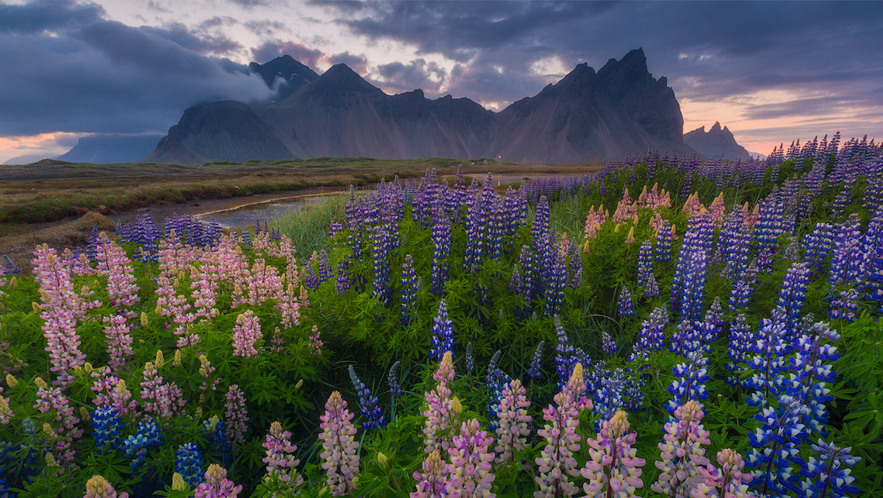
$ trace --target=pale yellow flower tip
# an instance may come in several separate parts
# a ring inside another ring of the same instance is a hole
[[[175,367],[180,367],[182,363],[182,354],[180,349],[176,349],[172,365]]]
[[[140,318],[140,322],[142,327],[146,327],[149,323],[148,318],[146,312],[142,312]],[[156,307],[159,308],[159,306]]]
[[[161,369],[164,365],[164,356],[162,352],[162,350],[157,350],[156,356],[155,359],[154,364],[157,369]]]
[[[186,489],[184,480],[182,475],[177,472],[173,474],[172,483],[172,490],[179,491],[183,491]]]
[[[452,400],[451,403],[452,410],[455,415],[459,415],[462,411],[463,409],[462,404],[458,397],[455,396]]]
[[[11,374],[7,374],[6,379],[6,381],[9,387],[12,388],[16,387],[18,384],[18,380]]]
[[[390,467],[389,459],[383,452],[378,452],[376,457],[378,465],[385,471],[388,471]]]
[[[94,368],[93,367],[91,363],[87,362],[86,362],[83,367],[84,370],[86,374],[91,374]]]
[[[46,382],[40,377],[36,377],[33,382],[40,388],[46,389],[48,386]]]

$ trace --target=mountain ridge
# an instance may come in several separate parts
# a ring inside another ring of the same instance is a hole
[[[535,95],[518,100],[496,114],[470,99],[447,96],[429,100],[421,89],[389,96],[344,64],[339,63],[275,102],[232,105],[213,103],[190,107],[146,161],[173,162],[179,159],[237,160],[251,153],[250,159],[282,159],[284,147],[290,158],[329,156],[369,156],[383,158],[449,157],[460,160],[475,157],[496,157],[513,162],[556,163],[618,158],[656,148],[688,153],[695,152],[683,141],[683,117],[675,95],[664,77],[656,79],[649,73],[643,49],[635,49],[620,60],[611,59],[597,72],[586,63],[579,64],[557,83],[548,85]]]
[[[701,154],[708,157],[719,157],[729,160],[749,160],[752,156],[746,149],[737,143],[731,131],[726,126],[722,127],[720,123],[716,121],[709,131],[706,132],[704,125],[696,129],[684,134],[684,141],[692,148]]]

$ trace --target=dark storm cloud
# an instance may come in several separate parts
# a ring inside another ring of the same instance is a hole
[[[317,63],[325,57],[325,54],[320,50],[308,47],[304,44],[291,41],[283,41],[275,40],[266,42],[259,46],[251,49],[252,57],[255,61],[262,64],[282,55],[289,55],[301,63],[306,65],[315,70]]]
[[[165,130],[177,121],[186,107],[202,102],[220,99],[249,100],[268,97],[270,92],[259,77],[244,75],[242,66],[227,60],[204,56],[199,52],[221,52],[229,43],[210,38],[201,45],[175,27],[160,30],[135,28],[103,19],[101,11],[91,8],[89,17],[82,13],[84,8],[74,4],[53,2],[55,12],[43,25],[19,23],[19,29],[0,32],[0,67],[7,68],[0,79],[0,135],[26,135],[55,132],[101,132],[134,133]],[[20,6],[2,5],[3,12],[24,20],[39,10],[33,3]],[[43,32],[51,27],[51,36]]]
[[[447,71],[435,62],[428,62],[421,58],[405,64],[397,62],[377,66],[377,84],[397,93],[411,91],[419,88],[431,95],[436,94],[447,77]]]
[[[243,25],[250,31],[256,35],[263,37],[269,37],[281,32],[285,32],[289,31],[286,25],[280,21],[266,20],[256,20],[254,21],[246,21]]]
[[[205,55],[223,55],[232,53],[242,49],[242,45],[235,41],[223,35],[210,35],[203,30],[198,34],[181,23],[172,23],[162,27],[142,26],[140,30],[155,34],[197,53]],[[214,18],[210,21],[223,21],[219,18]]]
[[[14,5],[0,4],[0,34],[11,33],[32,33],[65,28],[78,25],[88,24],[102,18],[106,11],[98,4],[86,4],[80,5],[68,0],[59,1],[46,1],[34,2],[22,5]]]
[[[539,91],[547,80],[537,76],[533,63],[555,55],[569,68],[584,60],[598,70],[610,57],[620,58],[631,49],[643,46],[653,76],[667,76],[679,96],[702,101],[729,98],[771,88],[810,92],[825,88],[844,98],[879,87],[883,62],[877,52],[883,44],[883,2],[631,2],[609,3],[581,2],[391,2],[369,1],[364,2],[312,2],[335,14],[336,22],[369,39],[388,39],[416,46],[420,54],[440,54],[462,64],[462,78],[451,78],[448,89],[456,95],[487,99],[496,94],[498,100],[514,100]],[[831,83],[849,83],[840,89]]]

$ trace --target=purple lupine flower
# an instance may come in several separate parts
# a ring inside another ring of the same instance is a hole
[[[634,316],[634,309],[631,294],[627,286],[623,286],[620,292],[617,307],[617,314],[621,317],[629,317]]]
[[[440,302],[437,316],[434,319],[434,324],[431,331],[432,335],[431,344],[432,342],[432,348],[430,352],[430,357],[441,360],[445,353],[452,352],[455,344],[453,332],[453,325],[448,315],[446,300],[442,299]]]
[[[246,399],[241,389],[235,384],[230,385],[226,394],[225,411],[224,415],[227,423],[226,432],[227,439],[233,443],[234,451],[235,452],[237,444],[244,444],[247,430],[247,423],[249,419],[247,415]]]
[[[385,307],[389,305],[391,297],[391,290],[389,284],[389,278],[390,270],[389,266],[390,244],[389,228],[382,226],[374,228],[372,238],[372,259],[374,271],[373,290],[373,296],[377,299],[381,306]]]
[[[567,280],[566,267],[561,261],[560,254],[556,251],[551,260],[551,268],[548,274],[545,286],[545,301],[544,316],[550,316],[558,314],[564,301],[564,290],[567,285]]]
[[[360,412],[367,420],[361,425],[364,430],[369,431],[374,428],[379,428],[386,425],[386,420],[382,409],[378,403],[378,398],[373,396],[371,392],[363,382],[358,378],[352,365],[349,365],[349,375],[359,397]]]
[[[337,266],[337,275],[335,285],[336,291],[338,296],[344,296],[351,286],[351,281],[348,272],[351,262],[346,259],[342,259]]]
[[[235,498],[242,491],[243,485],[238,485],[227,479],[227,470],[217,464],[210,464],[205,474],[205,481],[198,486],[195,492],[195,498],[217,498],[228,497]]]
[[[246,312],[237,316],[236,323],[233,328],[233,355],[247,358],[255,356],[259,353],[260,343],[263,337],[261,330],[259,317],[255,315],[252,310],[247,310]]]
[[[624,408],[625,403],[624,396],[624,392],[627,385],[623,370],[618,368],[606,375],[598,371],[602,361],[596,367],[596,376],[598,379],[597,388],[593,388],[594,394],[594,408],[596,413],[604,420],[611,418],[618,411]]]
[[[754,291],[754,286],[757,282],[756,277],[758,272],[756,262],[752,261],[742,275],[740,279],[734,282],[729,298],[729,302],[732,307],[738,310],[746,307]]]
[[[474,369],[474,359],[472,349],[472,345],[471,341],[467,343],[465,359],[467,375],[471,375]]]

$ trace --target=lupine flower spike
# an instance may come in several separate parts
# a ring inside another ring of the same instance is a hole
[[[328,488],[333,496],[340,496],[351,493],[354,489],[354,477],[359,473],[359,444],[355,439],[356,430],[351,421],[354,415],[347,410],[347,404],[338,391],[334,391],[329,398],[325,406],[325,414],[320,417],[322,421],[320,428],[324,431],[318,436],[322,442],[323,450],[320,456],[323,460],[322,467],[326,471]]]

